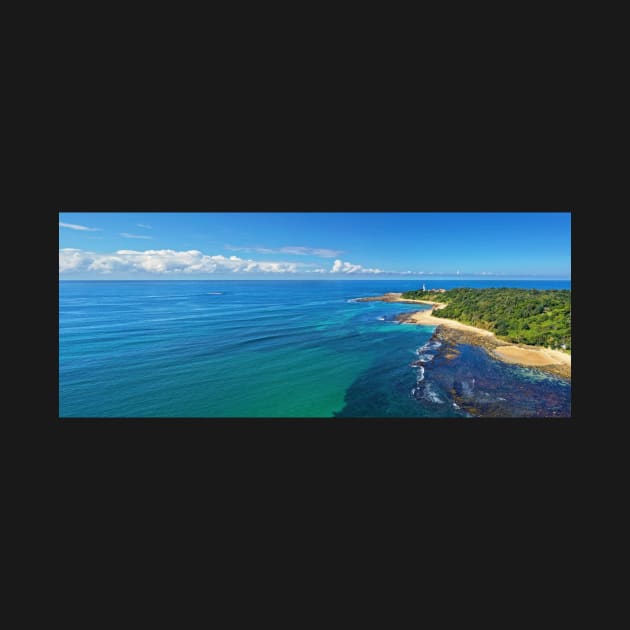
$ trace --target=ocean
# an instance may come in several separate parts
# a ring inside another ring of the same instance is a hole
[[[383,417],[434,418],[475,416],[457,405],[452,392],[486,401],[500,401],[502,416],[570,416],[571,384],[537,370],[502,363],[489,357],[482,348],[464,346],[455,365],[444,360],[430,342],[435,327],[397,323],[395,315],[422,308],[418,305],[400,303],[354,302],[354,298],[420,288],[419,280],[319,281],[59,281],[59,414],[60,418],[87,417],[265,417],[290,418]],[[570,281],[444,281],[431,281],[437,288],[498,286],[570,289]],[[426,369],[411,365],[425,354]]]

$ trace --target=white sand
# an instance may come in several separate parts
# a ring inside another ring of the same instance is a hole
[[[430,304],[434,308],[414,313],[409,316],[409,321],[422,325],[442,325],[446,327],[464,330],[480,335],[490,337],[500,345],[492,350],[496,357],[506,362],[529,366],[535,366],[560,364],[571,367],[571,355],[561,351],[535,346],[527,346],[508,343],[497,339],[493,333],[487,330],[468,325],[449,319],[435,317],[432,312],[444,308],[446,304],[432,301],[400,299],[401,293],[387,293],[384,300],[390,302],[419,303]]]

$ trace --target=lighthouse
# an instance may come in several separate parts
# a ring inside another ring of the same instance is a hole
[[[425,292],[426,292],[426,287],[424,283],[423,284],[422,291]]]

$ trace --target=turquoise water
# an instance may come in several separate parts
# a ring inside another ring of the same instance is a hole
[[[66,417],[441,417],[467,415],[454,406],[446,393],[422,399],[412,395],[419,373],[409,365],[417,358],[416,350],[429,341],[435,328],[397,323],[394,318],[397,313],[420,310],[418,305],[352,302],[353,298],[418,288],[418,281],[184,281],[74,282],[59,282],[59,416]],[[570,283],[519,283],[511,280],[506,286],[534,286],[538,288],[570,288]],[[439,286],[500,286],[496,283],[441,281]],[[526,371],[515,374],[511,365],[511,378],[529,378]],[[552,380],[552,387],[563,388]]]

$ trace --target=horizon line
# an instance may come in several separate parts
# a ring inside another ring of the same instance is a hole
[[[241,282],[245,281],[252,282],[283,281],[306,282],[339,281],[357,281],[362,282],[395,281],[417,282],[406,278],[241,278],[220,278],[216,279],[208,278],[190,278],[168,279],[144,278],[109,279],[105,278],[101,279],[84,279],[58,278],[59,282],[175,282],[201,281],[208,282],[217,281],[226,282]],[[572,281],[571,277],[566,278],[550,277],[519,277],[471,278],[454,277],[452,278],[445,277],[441,278],[435,278],[430,281],[450,281],[454,280],[492,282],[498,280],[505,281],[519,280],[546,281]],[[426,283],[426,280],[418,280]]]

